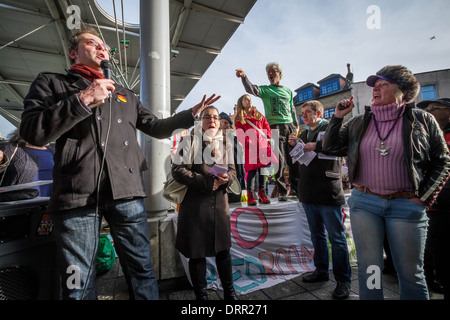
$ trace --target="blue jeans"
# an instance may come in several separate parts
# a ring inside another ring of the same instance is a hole
[[[329,251],[327,241],[327,233],[331,244],[333,271],[336,281],[350,286],[351,280],[351,270],[348,249],[343,223],[342,206],[328,206],[302,203],[308,222],[311,234],[311,238],[314,249],[314,264],[318,273],[325,275],[329,275]]]
[[[400,299],[411,300],[421,300],[429,298],[423,268],[423,261],[427,230],[427,217],[425,207],[414,203],[410,199],[402,198],[388,200],[353,189],[352,194],[348,201],[353,235],[356,248],[358,263],[359,291],[360,299],[369,300],[383,300],[383,291],[381,270],[383,269],[383,240],[386,233],[390,247],[395,268],[399,279]]]
[[[95,287],[95,279],[96,275],[95,264],[102,216],[104,216],[110,227],[111,236],[113,237],[115,249],[118,255],[127,282],[130,299],[148,299],[155,300],[159,298],[157,280],[152,266],[147,218],[143,198],[123,201],[112,201],[101,206],[97,214],[94,206],[81,207],[52,214],[54,220],[57,249],[57,262],[59,273],[60,299],[98,299]]]

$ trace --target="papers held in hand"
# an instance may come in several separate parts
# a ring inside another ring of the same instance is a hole
[[[310,163],[316,156],[317,155],[319,159],[326,160],[340,160],[341,158],[339,157],[326,155],[322,153],[321,152],[317,153],[314,151],[306,151],[305,153],[304,148],[305,144],[302,142],[298,142],[296,146],[291,150],[290,154],[292,158],[292,163],[298,162],[303,165],[308,166]]]
[[[216,164],[214,164],[209,171],[209,174],[214,175],[212,176],[218,177],[218,175],[222,175],[228,172],[228,167],[220,166]]]
[[[304,148],[305,144],[302,142],[298,142],[295,147],[291,150],[290,155],[292,157],[292,161],[293,163],[298,162],[307,166],[308,166],[313,159],[314,159],[317,154],[316,152],[312,151],[306,151],[305,153]]]

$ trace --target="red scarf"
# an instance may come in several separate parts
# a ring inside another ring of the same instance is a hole
[[[95,70],[85,65],[77,64],[73,64],[70,69],[72,71],[80,75],[91,82],[92,82],[96,79],[103,79],[104,77],[103,73]]]

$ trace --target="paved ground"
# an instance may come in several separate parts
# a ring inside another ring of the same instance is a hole
[[[333,300],[332,293],[336,285],[332,272],[330,272],[330,281],[318,283],[304,283],[301,279],[302,275],[268,288],[263,289],[244,295],[239,296],[240,300]],[[106,273],[97,277],[97,287],[100,300],[128,300],[127,286],[117,258],[113,268]],[[181,277],[168,280],[159,281],[160,300],[194,300],[195,296],[187,277]],[[384,295],[386,300],[399,300],[399,290],[398,281],[396,275],[391,274],[387,275],[383,274],[383,281]],[[349,300],[359,300],[358,289],[357,272],[356,267],[352,267],[352,282]],[[209,300],[222,300],[223,296],[221,290],[209,290]],[[431,299],[443,299],[443,296],[432,292]]]

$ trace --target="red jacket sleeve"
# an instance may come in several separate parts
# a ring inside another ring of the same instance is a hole
[[[267,138],[270,139],[271,139],[271,129],[265,117],[263,116],[262,120],[261,120],[263,128],[261,128],[267,130]]]

